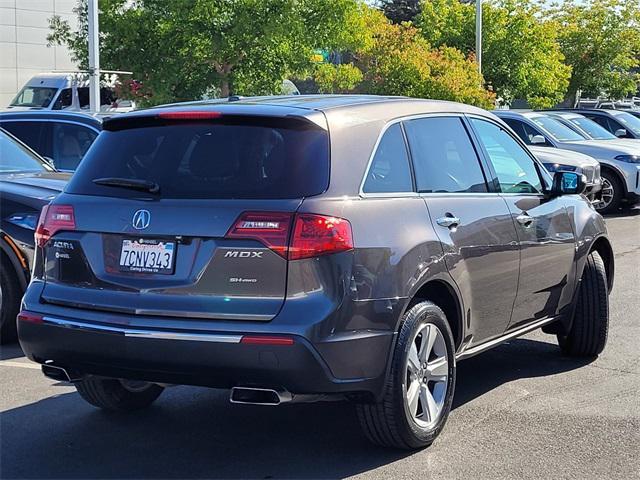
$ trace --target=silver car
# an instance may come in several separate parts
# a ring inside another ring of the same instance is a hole
[[[568,127],[556,118],[546,113],[533,112],[496,111],[494,113],[506,122],[526,144],[548,147],[560,148],[585,154],[597,159],[601,163],[602,186],[601,201],[596,207],[600,213],[610,213],[618,210],[624,201],[633,204],[640,202],[640,148],[631,145],[613,144],[606,140],[595,140],[589,139]]]
[[[591,202],[596,206],[601,202],[600,195],[602,184],[601,170],[600,163],[590,156],[568,150],[532,146],[528,148],[543,164],[546,169],[550,172],[563,171],[572,171],[583,175],[586,179],[586,188],[584,193]]]

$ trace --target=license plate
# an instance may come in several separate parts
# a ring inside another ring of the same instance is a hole
[[[147,239],[124,239],[122,243],[120,259],[119,263],[120,271],[127,272],[153,273],[162,274],[173,274],[174,256],[176,248],[175,242],[171,242]]]

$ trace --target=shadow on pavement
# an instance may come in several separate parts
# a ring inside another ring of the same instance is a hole
[[[145,411],[125,415],[104,413],[87,405],[74,393],[62,394],[4,412],[0,415],[0,478],[330,478],[350,476],[402,459],[413,454],[372,447],[360,432],[353,406],[343,403],[292,405],[277,408],[233,405],[228,403],[226,392],[199,388],[175,387],[167,390],[155,405]],[[520,338],[476,358],[460,363],[455,404],[456,408],[509,381],[520,378],[551,375],[580,367],[586,363],[561,357],[555,345]]]
[[[21,349],[20,345],[16,341],[16,343],[5,345],[0,346],[0,360],[7,360],[15,358],[24,357],[24,354]]]

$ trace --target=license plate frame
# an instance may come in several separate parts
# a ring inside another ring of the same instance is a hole
[[[120,253],[118,263],[119,271],[123,273],[140,274],[150,274],[173,275],[175,268],[177,242],[171,240],[152,238],[123,238],[120,244]],[[169,254],[170,258],[167,260],[165,254]]]

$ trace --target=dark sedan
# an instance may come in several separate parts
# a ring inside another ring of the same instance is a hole
[[[102,120],[98,117],[78,112],[32,111],[19,111],[15,112],[0,112],[0,127],[12,134],[49,161],[60,171],[74,171],[102,129]]]
[[[21,298],[29,280],[34,248],[34,231],[41,209],[61,191],[71,175],[58,172],[36,153],[4,130],[0,129],[0,260],[1,264],[0,273],[0,339],[3,344],[16,339],[16,316],[18,312]]]

